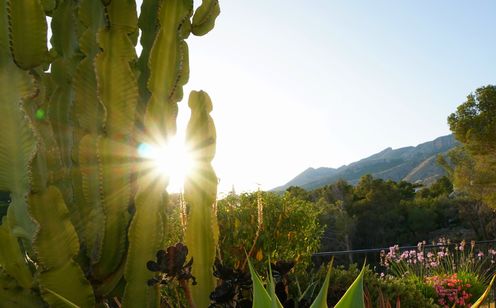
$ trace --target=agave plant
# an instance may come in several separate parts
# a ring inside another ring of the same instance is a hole
[[[188,80],[189,72],[187,39],[190,34],[201,36],[210,31],[220,11],[217,0],[203,0],[195,11],[192,0],[144,0],[138,18],[135,0],[0,0],[0,116],[0,191],[9,197],[1,202],[7,210],[0,227],[0,307],[72,306],[91,307],[115,301],[126,307],[159,306],[159,288],[146,284],[154,276],[145,266],[165,244],[166,234],[164,205],[167,201],[168,178],[153,172],[153,162],[138,156],[139,145],[165,144],[176,132],[177,103],[183,98],[183,86]],[[210,164],[215,152],[215,129],[209,114],[212,108],[209,96],[203,91],[191,93],[189,100],[192,115],[187,133],[195,151],[200,177],[190,176],[185,185],[185,199],[188,204],[187,244],[197,267],[198,288],[192,288],[197,306],[204,306],[213,287],[212,265],[217,238],[213,210],[217,180]],[[48,15],[51,19],[51,49],[47,48]],[[138,58],[136,51],[139,34],[142,51]]]

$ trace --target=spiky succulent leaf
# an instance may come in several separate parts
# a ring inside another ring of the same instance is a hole
[[[478,299],[471,307],[472,308],[479,308],[483,303],[489,295],[492,287],[496,278],[496,273],[492,278],[489,284],[483,294]]]
[[[30,69],[38,66],[44,63],[47,59],[48,54],[47,45],[47,25],[46,18],[43,7],[40,0],[8,0],[10,32],[11,49],[16,64],[23,69]]]
[[[33,245],[39,265],[39,273],[38,277],[43,297],[50,305],[64,307],[64,302],[49,292],[43,291],[43,288],[47,288],[59,294],[73,303],[81,307],[91,307],[95,306],[93,291],[90,284],[86,279],[83,272],[77,263],[72,259],[78,254],[79,248],[79,243],[75,229],[69,219],[69,213],[59,190],[55,186],[50,186],[47,190],[41,193],[31,195],[29,202],[30,205],[29,210],[35,220],[39,226],[38,230],[33,241]]]
[[[327,308],[327,296],[329,287],[330,277],[332,270],[333,266],[334,258],[332,258],[330,263],[328,266],[328,270],[323,284],[317,296],[314,301],[310,307],[311,308]]]
[[[208,94],[202,91],[190,93],[189,104],[191,111],[191,117],[187,129],[187,138],[195,163],[195,168],[187,175],[184,188],[184,197],[189,210],[185,235],[185,242],[189,249],[189,255],[195,260],[192,272],[199,284],[192,289],[193,298],[199,307],[208,306],[209,301],[209,295],[215,287],[212,268],[215,260],[216,241],[215,208],[217,189],[217,177],[211,165],[215,152],[216,133],[213,121],[209,114],[212,109],[212,104]]]
[[[366,268],[364,263],[361,271],[359,275],[352,284],[347,290],[343,296],[336,305],[335,308],[342,308],[355,307],[360,308],[365,307],[364,301],[364,297],[363,284],[365,270]]]
[[[218,0],[203,0],[201,5],[197,8],[193,16],[192,23],[192,33],[195,35],[200,36],[204,35],[214,28],[216,19],[220,13],[220,8]]]
[[[266,289],[265,289],[262,281],[254,269],[252,265],[250,260],[248,260],[248,263],[252,281],[253,289],[253,307],[271,307],[272,305],[272,300],[269,294]]]

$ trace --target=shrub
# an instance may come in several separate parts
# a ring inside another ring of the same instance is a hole
[[[426,297],[416,286],[414,281],[407,279],[389,275],[383,276],[373,272],[371,269],[367,269],[365,274],[364,283],[364,287],[369,307],[382,307],[388,303],[394,305],[398,300],[403,308],[426,307],[437,307],[431,298]],[[359,271],[355,264],[348,269],[341,267],[335,268],[332,273],[329,291],[328,304],[333,306],[346,290],[346,288],[353,280]]]
[[[295,271],[302,271],[309,265],[312,253],[318,251],[320,238],[324,228],[318,223],[319,210],[310,202],[295,198],[287,193],[283,195],[267,192],[255,192],[238,195],[233,194],[218,202],[218,219],[220,231],[219,248],[222,259],[224,265],[234,268],[246,268],[246,252],[255,259],[254,264],[259,272],[263,272],[267,268],[269,260],[281,260],[296,261]]]

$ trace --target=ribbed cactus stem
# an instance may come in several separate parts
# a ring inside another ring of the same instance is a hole
[[[202,91],[192,91],[189,98],[189,106],[191,110],[191,117],[187,127],[187,138],[196,165],[187,176],[184,189],[184,198],[189,210],[185,235],[185,242],[189,249],[189,254],[194,260],[192,272],[199,283],[191,288],[194,300],[198,307],[207,307],[210,301],[209,296],[215,286],[212,268],[215,260],[215,253],[218,240],[218,229],[215,210],[215,206],[217,190],[217,178],[211,164],[215,154],[216,146],[216,133],[214,124],[210,114],[212,110],[212,103],[208,94]]]

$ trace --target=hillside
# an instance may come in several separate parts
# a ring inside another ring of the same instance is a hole
[[[287,183],[272,190],[277,191],[281,191],[286,189],[291,186],[299,186],[306,189],[313,189],[330,184],[342,178],[355,185],[363,175],[370,174],[377,178],[390,179],[396,181],[404,180],[411,182],[419,182],[428,185],[444,174],[443,170],[436,162],[436,155],[444,153],[455,147],[458,143],[452,135],[447,135],[435,139],[435,140],[423,143],[416,146],[405,147],[397,149],[387,148],[380,152],[358,161],[338,168],[308,168]]]

